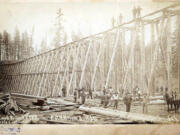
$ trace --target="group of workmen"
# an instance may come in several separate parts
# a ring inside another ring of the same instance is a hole
[[[120,100],[122,100],[126,107],[126,112],[130,112],[131,107],[133,100],[133,96],[132,96],[133,94],[129,92],[128,91],[127,89],[125,93],[123,92],[120,94],[119,91],[114,92],[111,86],[107,91],[104,87],[102,94],[103,94],[103,95],[101,99],[101,106],[102,104],[105,108],[109,106],[113,106],[115,108],[113,109],[118,109],[118,104]],[[137,93],[139,100],[142,95],[141,102],[142,100],[142,103],[143,113],[147,113],[148,111],[148,105],[149,99],[148,94],[144,93],[143,96],[140,92],[140,89],[138,89]],[[120,98],[120,95],[121,95],[122,98]]]
[[[104,87],[101,98],[101,106],[102,104],[105,108],[109,106],[114,106],[114,109],[118,109],[118,104],[120,99],[120,95],[118,91],[116,91],[114,92],[112,88],[111,86],[107,91]],[[127,91],[123,99],[124,103],[126,106],[126,111],[129,112],[130,112],[131,103],[132,101],[132,97],[130,93],[128,92]]]
[[[109,87],[108,89],[104,88],[101,93],[99,97],[101,100],[100,105],[104,107],[105,108],[112,106],[113,106],[114,109],[118,109],[118,104],[121,99],[122,99],[124,104],[125,104],[126,108],[126,112],[130,112],[131,105],[133,100],[132,95],[127,89],[127,92],[125,93],[119,93],[119,91],[115,91],[111,88],[113,87]],[[76,88],[73,93],[73,98],[75,103],[78,103],[85,104],[87,98],[93,99],[93,94],[92,90],[88,89],[87,91],[85,88],[78,89]],[[147,113],[148,96],[145,94],[144,94],[142,99],[143,113]],[[66,95],[66,89],[64,86],[62,89],[62,96],[65,97]],[[140,89],[138,92],[138,96],[141,96],[140,91],[139,93]],[[120,98],[120,94],[121,96],[123,98]]]

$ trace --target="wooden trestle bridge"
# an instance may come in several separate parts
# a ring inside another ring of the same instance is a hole
[[[143,91],[153,93],[154,89],[153,86],[157,65],[160,59],[165,70],[164,75],[166,79],[167,87],[171,88],[172,70],[171,66],[172,62],[171,53],[173,47],[177,47],[178,61],[178,70],[180,67],[180,9],[180,3],[175,4],[170,6],[146,15],[121,24],[111,29],[67,44],[63,46],[35,56],[14,63],[6,64],[1,64],[0,67],[1,82],[0,83],[3,90],[21,94],[36,96],[56,96],[61,95],[61,89],[66,86],[68,95],[72,95],[74,89],[83,87],[86,89],[90,89],[96,91],[100,90],[104,88],[112,87],[114,90],[121,91],[122,89],[130,91],[137,86]],[[144,45],[147,39],[146,36],[147,31],[149,31],[149,37],[150,41],[149,45]],[[171,36],[174,32],[175,38],[175,42],[172,43],[173,37]],[[130,37],[128,43],[126,37]],[[180,75],[179,70],[178,71],[178,78]],[[175,27],[176,31],[172,31]],[[178,80],[179,85],[180,83],[179,78]]]

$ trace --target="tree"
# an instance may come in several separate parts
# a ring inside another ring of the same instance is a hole
[[[2,49],[3,41],[3,37],[1,33],[0,34],[0,62],[2,59]]]
[[[32,31],[30,35],[29,44],[29,56],[27,57],[33,56],[35,53],[35,51],[33,47],[33,43],[34,29],[35,29],[33,25],[32,30]]]
[[[63,45],[63,40],[64,28],[62,24],[63,17],[62,19],[63,14],[61,8],[60,8],[57,13],[57,18],[56,31],[55,40],[54,47],[56,48]]]
[[[80,30],[79,28],[78,33],[77,35],[73,30],[71,33],[71,37],[72,41],[76,41],[82,38],[82,34]]]
[[[46,52],[48,50],[47,45],[47,40],[45,39],[44,38],[41,42],[41,46],[40,53]]]
[[[24,37],[25,43],[23,47],[24,52],[23,50],[24,54],[23,55],[25,59],[26,58],[30,57],[30,47],[31,45],[29,43],[29,37],[27,31],[24,32]]]
[[[20,47],[20,35],[19,30],[16,26],[15,31],[14,44],[15,49],[14,50],[15,56],[15,60],[19,60],[20,58],[20,50],[21,52]]]
[[[18,59],[24,59],[26,56],[25,57],[26,53],[26,44],[25,33],[22,33],[20,44],[19,49],[19,54],[20,58]]]
[[[10,36],[8,32],[6,31],[4,31],[3,34],[3,41],[5,48],[5,60],[9,60],[9,48],[10,40]]]
[[[64,32],[63,44],[65,45],[67,42],[67,34],[68,33]]]

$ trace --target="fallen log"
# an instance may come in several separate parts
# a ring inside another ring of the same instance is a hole
[[[133,121],[143,123],[141,122],[150,123],[167,123],[174,122],[174,121],[166,119],[167,118],[163,118],[155,116],[148,115],[136,113],[133,113],[121,111],[109,109],[102,108],[96,107],[90,107],[80,106],[79,109],[81,111],[92,113],[103,115],[107,116],[120,118],[128,120],[132,120]]]
[[[161,105],[166,104],[166,101],[164,100],[159,100],[161,99],[157,100],[153,100],[148,103],[151,105]]]

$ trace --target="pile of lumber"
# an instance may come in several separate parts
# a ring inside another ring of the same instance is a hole
[[[38,98],[35,100],[31,101],[32,104],[31,105],[27,105],[22,103],[20,105],[25,108],[30,109],[37,109],[41,112],[40,113],[50,112],[54,112],[69,111],[76,109],[80,106],[79,104],[70,102],[68,101],[63,100],[65,99],[56,98],[58,99],[48,98]]]
[[[15,98],[14,100],[10,94],[5,94],[7,95],[4,95],[0,97],[0,112],[6,115],[11,115],[15,116],[15,113],[18,113],[16,112],[21,113],[27,113],[21,108],[20,108],[18,104],[17,105]]]

